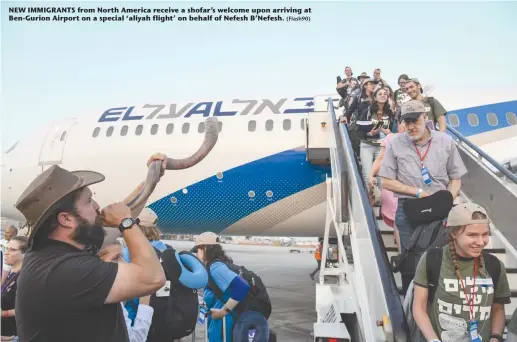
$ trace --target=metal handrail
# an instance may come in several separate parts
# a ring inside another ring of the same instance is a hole
[[[472,149],[486,160],[493,166],[497,169],[505,176],[514,183],[517,184],[517,176],[513,174],[479,148],[470,141],[463,135],[455,129],[451,127],[451,126],[447,124],[447,129],[459,139],[463,143],[464,143]]]
[[[360,174],[355,159],[351,141],[349,137],[348,127],[345,125],[339,125],[341,144],[344,154],[339,155],[344,157],[348,179],[348,186],[355,184],[358,188],[362,203],[361,210],[365,217],[367,222],[367,228],[371,237],[371,241],[380,275],[382,289],[386,303],[393,333],[393,341],[410,341],[409,328],[400,298],[399,293],[387,254],[376,218],[361,180]],[[335,118],[335,112],[333,106],[329,106],[331,117]],[[348,212],[348,208],[346,207],[341,209]],[[332,103],[330,99],[328,103]]]
[[[345,152],[341,147],[343,144],[341,136],[339,132],[339,128],[333,105],[332,98],[329,98],[328,102],[329,106],[329,110],[331,107],[332,109],[328,111],[330,116],[330,123],[333,127],[334,138],[336,143],[336,152],[338,157],[336,161],[338,164],[337,170],[341,170],[341,174],[335,176],[340,177],[340,186],[341,184],[340,193],[341,197],[340,198],[341,208],[336,208],[339,218],[342,222],[346,222],[349,220],[348,213],[348,205],[347,176],[347,170],[345,160]]]

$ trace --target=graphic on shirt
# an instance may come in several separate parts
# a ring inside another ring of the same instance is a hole
[[[399,91],[397,94],[396,102],[399,107],[406,102],[410,101],[411,100],[410,96],[406,93],[402,91]]]
[[[485,329],[490,325],[491,300],[488,297],[494,294],[494,290],[492,286],[480,286],[477,280],[474,288],[474,277],[468,277],[464,278],[464,282],[469,299],[467,298],[460,282],[457,278],[448,277],[443,279],[443,289],[450,296],[442,295],[437,299],[438,319],[439,325],[442,331],[440,337],[443,342],[468,342],[469,338],[467,321],[471,314],[471,308],[474,315],[475,319],[479,321],[479,327]],[[469,301],[473,306],[469,306]]]

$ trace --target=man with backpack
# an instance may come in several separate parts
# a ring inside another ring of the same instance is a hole
[[[444,108],[440,102],[433,97],[425,97],[422,95],[423,91],[422,87],[418,79],[414,78],[410,78],[405,84],[406,93],[410,96],[411,100],[417,100],[422,101],[425,107],[425,112],[427,115],[429,120],[432,121],[434,128],[438,123],[439,131],[444,132],[446,131],[446,121],[445,116],[447,112]]]
[[[242,266],[235,265],[226,255],[218,241],[217,235],[211,232],[205,232],[197,237],[194,248],[190,251],[197,253],[198,258],[204,263],[208,273],[208,286],[204,289],[203,296],[208,309],[209,316],[207,320],[208,338],[209,342],[241,342],[248,341],[248,336],[253,335],[253,342],[265,342],[272,341],[267,320],[271,314],[271,302],[265,286],[259,276]],[[222,336],[222,317],[225,317],[226,336]]]

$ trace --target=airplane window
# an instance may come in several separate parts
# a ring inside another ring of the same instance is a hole
[[[218,124],[218,132],[221,132],[222,130],[222,126],[223,126],[222,122],[219,121]]]
[[[198,128],[198,132],[200,133],[204,133],[205,131],[205,124],[206,123],[202,122],[200,124],[199,122]]]
[[[301,119],[300,121],[301,129],[304,130],[305,130],[305,119]]]
[[[496,114],[494,113],[487,113],[487,119],[488,123],[492,126],[497,126],[498,123],[498,119]]]
[[[143,125],[138,125],[135,130],[135,134],[138,136],[142,134],[143,130]]]
[[[184,123],[182,127],[182,132],[183,134],[187,134],[188,133],[190,128],[190,124],[188,123]]]
[[[64,141],[64,140],[66,136],[66,132],[67,134],[66,130],[65,132],[63,132],[61,137],[60,140],[60,141]]]
[[[449,118],[449,122],[452,127],[458,127],[459,125],[459,119],[457,115],[452,113],[447,115]]]
[[[171,134],[172,134],[174,128],[174,124],[172,123],[171,123],[167,125],[166,130],[166,134],[170,135]]]
[[[94,138],[98,136],[100,132],[100,128],[98,127],[97,126],[94,130],[92,135]]]
[[[286,131],[291,129],[291,120],[289,119],[284,119],[283,122],[283,129],[286,130]]]
[[[125,125],[121,128],[121,136],[126,136],[128,132],[128,127],[129,126]]]
[[[156,135],[156,134],[158,130],[158,126],[159,128],[158,124],[153,124],[151,128],[151,135]]]
[[[274,126],[273,120],[270,119],[266,121],[266,125],[265,126],[267,131],[271,131],[273,128],[273,124]]]
[[[252,120],[248,122],[248,131],[253,132],[256,130],[256,121],[254,120]]]
[[[507,112],[506,115],[507,120],[510,125],[517,125],[517,118],[516,114],[511,112]]]
[[[474,113],[469,113],[467,117],[468,119],[469,124],[474,127],[478,126],[479,124],[479,120],[476,114]]]
[[[109,137],[113,134],[114,127],[112,126],[111,126],[107,129],[106,136]]]

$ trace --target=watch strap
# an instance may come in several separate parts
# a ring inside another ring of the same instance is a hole
[[[119,229],[122,234],[123,232],[123,231],[127,229],[131,229],[136,223],[137,226],[140,222],[140,219],[138,218],[134,219],[130,217],[128,218],[124,218],[119,226]],[[122,224],[122,222],[126,220],[128,219],[132,220],[132,224],[130,226],[126,227],[125,228]]]
[[[492,334],[489,336],[489,340],[493,338],[495,338],[499,341],[501,342],[503,341],[503,337],[501,335],[497,334]]]

